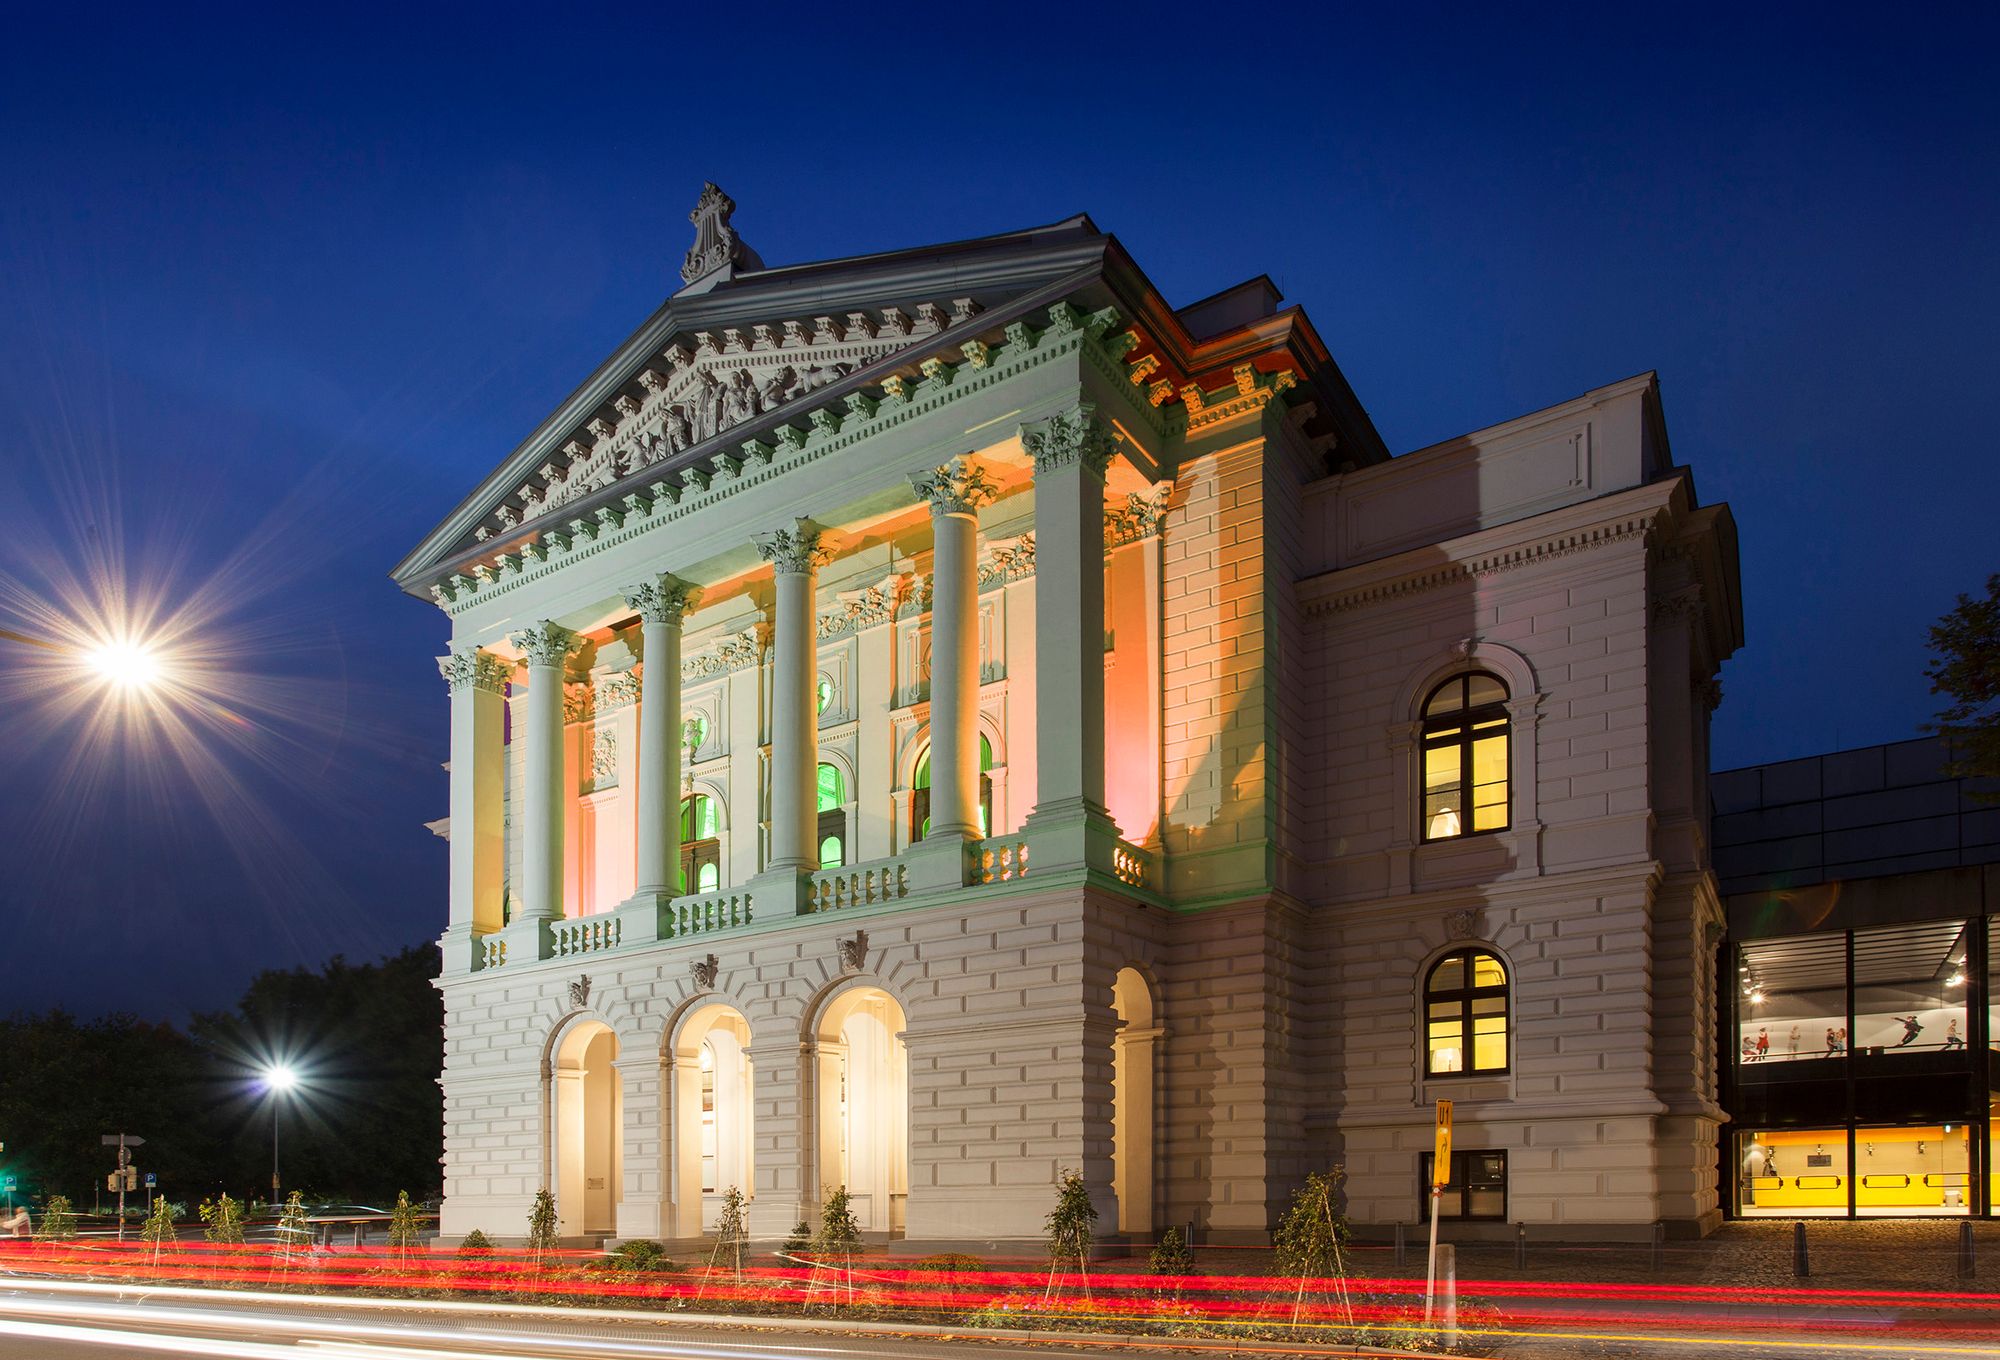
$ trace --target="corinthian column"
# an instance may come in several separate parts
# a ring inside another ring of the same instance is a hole
[[[503,923],[503,807],[504,791],[502,723],[503,694],[512,667],[491,653],[466,647],[438,659],[439,668],[450,689],[449,931],[482,935],[500,929]]]
[[[512,635],[511,642],[523,651],[529,668],[525,740],[523,879],[520,890],[521,921],[550,921],[563,915],[564,770],[563,753],[564,726],[563,687],[567,658],[579,639],[570,631],[545,619],[529,630]]]
[[[679,894],[679,826],[680,744],[682,621],[693,596],[693,586],[663,573],[653,581],[626,589],[624,597],[640,614],[644,626],[639,724],[638,818],[635,898],[664,898]]]
[[[818,528],[802,518],[787,527],[757,540],[758,551],[773,565],[775,583],[772,750],[771,767],[771,857],[766,871],[775,874],[806,874],[819,867],[815,841],[817,734],[814,695],[816,670],[815,577],[821,559]]]
[[[960,456],[912,480],[918,494],[930,502],[934,538],[930,664],[931,774],[930,836],[943,839],[974,839],[984,834],[979,826],[977,702],[978,686],[977,595],[977,508],[991,500],[996,489],[976,462]]]
[[[1037,790],[1028,830],[1054,822],[1083,823],[1115,836],[1105,805],[1104,646],[1104,479],[1114,448],[1111,436],[1086,403],[1023,430],[1023,443],[1033,459],[1036,549],[1035,634]],[[1059,851],[1065,860],[1084,851],[1083,843],[1073,840]],[[1036,867],[1050,863],[1041,855]]]

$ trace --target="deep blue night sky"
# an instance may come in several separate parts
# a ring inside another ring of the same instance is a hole
[[[1545,17],[1399,6],[1393,19],[1314,6],[1293,22],[1270,10],[932,8],[899,17],[824,6],[807,9],[633,7],[200,9],[200,27],[177,27],[168,8],[11,7],[0,68],[0,627],[21,627],[31,603],[116,576],[174,606],[190,598],[242,714],[186,764],[91,727],[92,705],[54,693],[18,647],[0,653],[0,946],[7,1008],[53,1004],[167,1016],[228,1003],[256,968],[371,956],[435,936],[444,920],[445,848],[421,824],[445,813],[444,617],[393,588],[386,570],[677,284],[688,210],[705,177],[738,199],[737,228],[773,264],[984,235],[1089,211],[1180,302],[1267,270],[1312,316],[1393,450],[1410,450],[1651,368],[1661,372],[1676,457],[1695,466],[1702,498],[1731,502],[1741,531],[1748,646],[1726,669],[1714,751],[1725,766],[1908,737],[1935,706],[1922,677],[1925,625],[1999,566],[1991,405],[2000,311],[2000,126],[1990,84],[2000,9],[1939,5],[1912,17],[1812,7],[1742,16],[1597,6]]]

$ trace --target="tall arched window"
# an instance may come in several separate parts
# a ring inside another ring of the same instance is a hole
[[[1436,687],[1427,699],[1422,716],[1423,804],[1422,810],[1423,840],[1433,841],[1508,828],[1510,799],[1509,771],[1511,732],[1506,684],[1490,673],[1474,672],[1453,677]]]
[[[713,799],[704,794],[693,794],[683,799],[681,809],[681,864],[683,892],[702,893],[718,890],[720,884],[719,812]]]
[[[1495,955],[1476,947],[1454,950],[1432,965],[1424,984],[1427,1077],[1502,1073],[1508,1070],[1509,983],[1505,967]]]
[[[845,863],[846,819],[844,807],[846,800],[844,779],[839,769],[832,764],[822,763],[817,766],[817,829],[821,869],[839,868]]]
[[[912,782],[910,839],[912,843],[926,838],[930,827],[930,798],[931,784],[930,751],[928,745],[918,761]],[[981,836],[992,835],[992,781],[988,773],[993,764],[993,754],[989,739],[982,734],[979,743],[979,825]]]

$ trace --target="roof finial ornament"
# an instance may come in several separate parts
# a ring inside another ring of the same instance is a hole
[[[699,282],[711,283],[726,280],[738,269],[749,270],[762,268],[761,259],[739,238],[729,223],[736,203],[713,182],[706,182],[689,219],[695,228],[695,241],[687,253],[681,271],[685,286],[691,288]]]

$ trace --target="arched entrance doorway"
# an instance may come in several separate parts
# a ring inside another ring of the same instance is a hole
[[[622,1092],[620,1075],[615,1065],[619,1047],[614,1033],[601,1022],[583,1021],[564,1034],[552,1064],[555,1192],[561,1235],[572,1237],[614,1233],[622,1190]]]
[[[906,1022],[901,1006],[881,988],[860,986],[838,994],[822,1014],[815,1036],[818,1068],[818,1181],[822,1198],[840,1185],[847,1187],[856,1221],[865,1233],[901,1233],[908,1188],[908,1059],[902,1036]]]
[[[717,1224],[725,1193],[733,1186],[749,1198],[754,1195],[753,1119],[754,1067],[748,1053],[751,1032],[742,1014],[726,1004],[709,1002],[692,1011],[678,1027],[670,1051],[674,1129],[672,1172],[674,1182],[672,1236],[693,1239]]]
[[[1118,1231],[1133,1235],[1148,1235],[1153,1228],[1154,1096],[1155,1045],[1159,1034],[1150,986],[1137,970],[1125,966],[1114,978],[1113,1004],[1120,1026],[1114,1039],[1113,1069],[1114,1101],[1113,1184],[1119,1208]]]

